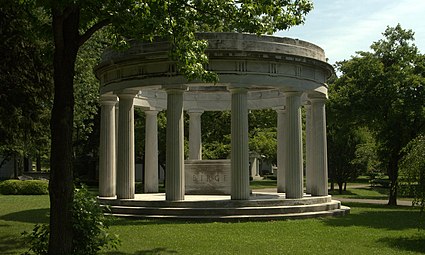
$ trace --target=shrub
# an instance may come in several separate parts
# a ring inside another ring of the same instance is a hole
[[[26,252],[21,255],[28,255],[32,254],[41,255],[48,255],[48,250],[49,232],[49,228],[48,224],[36,224],[31,233],[23,232],[22,234],[27,240],[30,246],[30,249]]]
[[[73,204],[73,214],[72,216],[74,236],[73,245],[73,251],[72,255],[94,255],[103,248],[108,249],[116,249],[120,241],[116,235],[111,235],[108,231],[108,219],[104,216],[103,211],[97,199],[84,187],[75,189]],[[30,248],[28,252],[24,253],[26,255],[32,254],[43,255],[48,254],[49,226],[46,224],[42,225],[36,225],[31,233],[24,232],[23,235],[28,241]]]
[[[0,193],[4,195],[14,195],[18,193],[19,186],[18,183],[22,181],[16,180],[7,180],[0,183]]]
[[[399,182],[398,190],[399,194],[403,196],[404,197],[414,198],[416,194],[417,194],[420,189],[420,187],[418,184],[400,183]]]
[[[110,235],[108,232],[108,219],[104,216],[103,211],[96,197],[89,193],[89,192],[85,186],[75,191],[73,205],[73,227],[74,231],[73,250],[73,255],[94,255],[102,248],[106,248],[108,249],[117,247],[119,243],[119,238],[115,235]]]
[[[48,181],[40,180],[7,180],[0,183],[0,193],[4,195],[41,195],[48,194]]]

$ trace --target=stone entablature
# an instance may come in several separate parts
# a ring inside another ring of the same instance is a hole
[[[210,61],[206,68],[219,74],[220,80],[216,86],[232,84],[242,84],[251,88],[264,89],[279,88],[285,90],[291,90],[301,88],[305,90],[315,90],[322,86],[332,72],[332,67],[326,62],[324,51],[316,45],[296,39],[267,36],[258,36],[249,34],[227,33],[200,33],[198,37],[209,41],[209,47],[207,51]],[[101,63],[96,69],[96,73],[101,82],[101,93],[119,90],[131,87],[137,87],[164,88],[178,84],[184,84],[200,86],[209,86],[213,85],[196,82],[188,83],[177,71],[175,64],[169,60],[169,45],[165,42],[141,43],[132,42],[130,48],[124,52],[109,49],[103,54]]]

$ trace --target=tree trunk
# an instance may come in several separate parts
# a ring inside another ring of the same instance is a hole
[[[14,164],[14,179],[18,179],[18,164],[17,160],[16,155],[13,156]]]
[[[346,189],[347,187],[347,182],[344,182],[344,191],[348,190]]]
[[[53,8],[53,32],[55,45],[54,58],[54,100],[51,118],[51,136],[50,183],[49,187],[50,197],[50,235],[48,251],[50,255],[63,255],[72,253],[73,230],[72,225],[73,180],[72,159],[72,139],[73,117],[74,99],[73,88],[74,68],[79,45],[79,8],[75,7],[68,7],[64,10],[58,10],[58,8]]]
[[[388,173],[390,181],[390,185],[389,198],[388,205],[395,206],[397,205],[397,197],[398,177],[398,162],[399,158],[397,155],[391,157],[389,162],[388,169]]]
[[[342,194],[343,192],[343,182],[339,182],[337,183],[338,185],[339,191],[338,189],[339,194]]]
[[[24,173],[31,171],[30,168],[30,159],[28,157],[24,157],[23,164],[24,164],[24,168],[23,169]]]
[[[36,161],[36,170],[37,172],[41,172],[41,158],[40,154],[37,154]]]
[[[331,181],[330,188],[332,192],[334,191],[335,187],[334,188],[335,185],[333,181]]]

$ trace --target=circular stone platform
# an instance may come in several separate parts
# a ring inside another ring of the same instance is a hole
[[[184,201],[165,201],[165,193],[145,194],[136,194],[134,199],[122,199],[99,197],[101,203],[108,206],[107,214],[122,217],[129,217],[153,219],[200,220],[227,221],[236,220],[265,220],[288,219],[298,219],[315,217],[336,216],[344,215],[349,213],[350,207],[342,206],[339,201],[332,200],[330,196],[312,197],[307,195],[300,199],[286,199],[284,193],[258,192],[253,192],[248,200],[231,200],[229,195],[186,195]]]

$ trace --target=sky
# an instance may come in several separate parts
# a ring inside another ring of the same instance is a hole
[[[394,27],[399,23],[403,29],[410,29],[414,31],[415,35],[415,44],[421,53],[425,55],[425,0],[313,0],[314,8],[306,17],[305,24],[294,27],[288,30],[276,33],[277,36],[296,38],[313,43],[323,48],[330,64],[347,59],[354,55],[356,51],[369,51],[372,43],[383,38],[382,34],[388,26]]]

